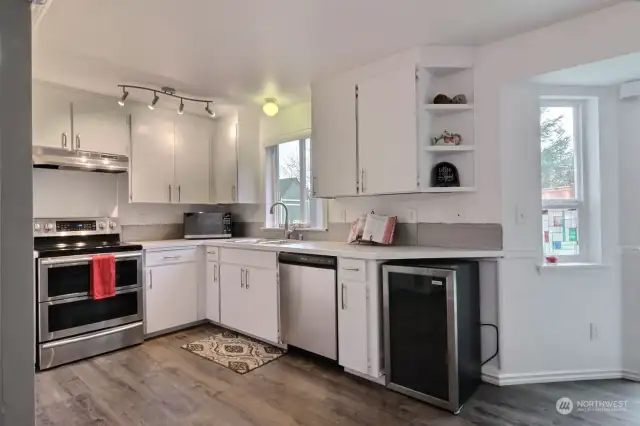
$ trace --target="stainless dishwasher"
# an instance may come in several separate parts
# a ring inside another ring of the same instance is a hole
[[[336,257],[288,253],[279,253],[279,262],[282,315],[281,319],[284,335],[284,343],[325,357],[334,360],[338,358],[337,339],[337,293],[336,276],[337,262]]]

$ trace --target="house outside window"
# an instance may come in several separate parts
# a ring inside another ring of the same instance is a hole
[[[267,148],[266,155],[266,199],[267,203],[266,228],[280,228],[284,226],[285,215],[283,207],[276,207],[274,216],[269,213],[270,206],[276,202],[281,202],[287,206],[289,214],[289,225],[297,228],[314,229],[325,229],[326,208],[324,200],[312,198],[311,143],[310,137],[301,139],[283,142]]]
[[[556,256],[563,261],[574,262],[587,260],[588,255],[587,238],[586,233],[588,229],[588,214],[585,198],[588,192],[584,189],[583,134],[583,105],[580,101],[570,100],[552,100],[542,99],[540,106],[541,183],[542,219],[542,236],[543,254]]]

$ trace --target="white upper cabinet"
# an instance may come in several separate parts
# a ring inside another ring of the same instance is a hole
[[[237,121],[231,118],[222,118],[217,121],[216,132],[216,136],[211,149],[211,193],[210,198],[212,203],[227,204],[236,203],[238,200],[238,172],[237,139],[238,132],[237,125]]]
[[[130,131],[127,112],[118,106],[116,99],[79,90],[71,89],[40,82],[34,82],[33,87],[32,111],[33,117],[32,121],[33,133],[32,144],[36,146],[44,146],[121,155],[127,155],[130,141]]]
[[[168,203],[177,201],[178,194],[174,184],[174,136],[175,130],[173,121],[175,113],[161,110],[150,111],[140,108],[133,113],[132,120],[132,148],[129,173],[130,181],[130,201],[135,202]]]
[[[180,203],[205,204],[209,203],[210,189],[210,178],[209,161],[213,127],[210,119],[183,115],[175,117],[175,183],[177,191],[177,199],[173,200]]]
[[[358,152],[360,180],[360,191],[362,195],[387,194],[418,191],[418,131],[416,69],[405,67],[397,70],[388,71],[360,81],[358,85]]]
[[[237,133],[237,203],[264,203],[264,194],[262,190],[262,157],[263,149],[260,138],[260,121],[262,112],[260,108],[254,107],[246,107],[240,109],[238,116]]]
[[[356,106],[356,84],[354,80],[346,78],[328,80],[312,84],[312,154],[313,192],[315,197],[353,196],[358,194],[357,189],[357,183]]]
[[[32,145],[71,149],[72,136],[71,119],[71,101],[67,93],[63,90],[38,83],[34,83],[32,97]]]
[[[125,110],[119,106],[115,100],[108,98],[87,96],[73,103],[73,126],[74,134],[73,141],[74,149],[120,155],[128,155],[130,138],[129,116]]]

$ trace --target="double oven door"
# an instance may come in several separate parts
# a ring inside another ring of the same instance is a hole
[[[42,258],[38,260],[38,341],[41,343],[135,322],[143,320],[142,252],[137,251],[114,253],[116,260],[116,296],[94,301],[90,294],[91,278],[91,255]]]

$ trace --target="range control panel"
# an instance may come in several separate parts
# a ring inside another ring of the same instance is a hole
[[[84,231],[97,231],[97,222],[94,220],[91,221],[56,221],[56,232],[61,232]]]
[[[34,219],[34,236],[56,236],[79,235],[120,234],[120,227],[116,219],[110,218],[83,218],[75,219]]]

